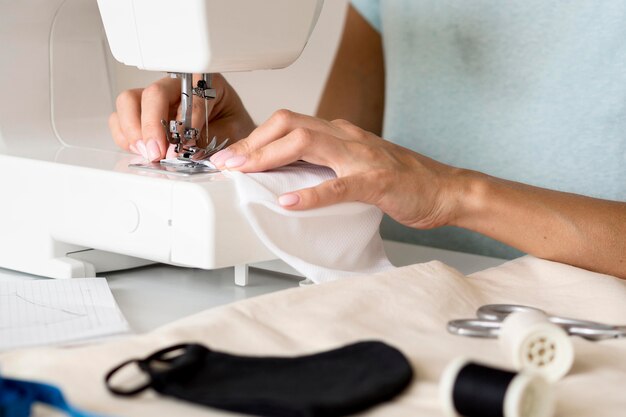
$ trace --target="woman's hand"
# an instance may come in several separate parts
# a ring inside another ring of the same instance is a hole
[[[288,209],[300,210],[314,208],[347,201],[360,201],[375,205],[399,222],[415,228],[430,228],[448,224],[455,215],[459,191],[456,182],[460,170],[437,162],[400,146],[391,143],[344,120],[327,121],[284,110],[280,110],[243,140],[214,155],[211,160],[217,167],[248,172],[264,171],[300,160],[329,167],[335,171],[338,177],[311,188],[299,190],[279,196],[279,204]]]
[[[143,89],[126,90],[117,97],[116,103],[117,111],[111,114],[108,122],[115,142],[122,148],[143,156],[146,160],[153,161],[164,158],[168,152],[168,144],[161,120],[181,120],[180,107],[181,91],[180,80],[165,77]],[[216,100],[206,100],[193,96],[192,127],[198,129],[201,138],[205,137],[207,129],[210,138],[217,136],[219,141],[228,138],[232,142],[248,135],[256,127],[235,91],[220,74],[214,74],[213,79],[213,86],[216,90]],[[205,127],[205,102],[208,106],[209,122]],[[194,83],[198,81],[199,76],[194,76]],[[168,153],[173,154],[173,146]]]

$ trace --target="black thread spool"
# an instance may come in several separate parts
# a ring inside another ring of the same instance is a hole
[[[516,373],[479,364],[463,358],[459,358],[450,363],[443,372],[440,384],[440,400],[448,417],[551,417],[554,412],[554,401],[551,387],[540,375],[524,373]]]

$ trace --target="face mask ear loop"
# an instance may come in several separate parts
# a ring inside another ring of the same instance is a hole
[[[114,394],[120,396],[132,396],[136,395],[145,390],[151,386],[152,382],[151,380],[140,386],[126,390],[118,388],[111,384],[111,380],[114,375],[123,368],[131,364],[136,363],[140,369],[143,369],[142,362],[144,361],[137,359],[131,359],[119,365],[106,374],[105,379],[105,384],[108,390]]]
[[[184,355],[191,349],[198,345],[190,344],[180,344],[176,345],[162,349],[152,354],[143,360],[138,361],[138,363],[142,368],[143,370],[148,371],[152,362],[169,363]],[[177,351],[183,351],[180,355],[169,357],[168,354]]]
[[[123,368],[134,363],[136,363],[139,369],[140,369],[149,376],[151,376],[151,371],[150,366],[152,362],[170,363],[178,357],[168,357],[167,355],[172,352],[180,350],[184,353],[196,345],[190,344],[181,344],[169,347],[156,352],[144,359],[131,359],[122,363],[110,371],[105,377],[105,385],[109,391],[116,395],[123,396],[134,396],[152,386],[152,379],[144,384],[127,390],[118,388],[111,384],[111,380],[114,375]]]

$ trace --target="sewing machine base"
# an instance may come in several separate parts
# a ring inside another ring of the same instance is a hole
[[[54,161],[23,158],[0,154],[0,177],[20,180],[3,182],[3,191],[8,197],[0,207],[0,267],[53,278],[66,278],[92,276],[104,270],[99,267],[100,261],[85,259],[88,249],[97,249],[90,255],[97,258],[99,253],[116,254],[117,261],[106,263],[110,266],[118,263],[120,267],[107,267],[108,270],[134,267],[153,262],[203,269],[214,269],[235,266],[235,284],[247,284],[247,264],[276,258],[258,238],[240,210],[234,182],[219,173],[187,177],[168,173],[148,172],[128,169],[129,161],[133,156],[124,153],[70,148],[56,150]]]

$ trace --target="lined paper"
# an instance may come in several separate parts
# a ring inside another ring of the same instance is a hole
[[[76,278],[64,280],[44,279],[0,282],[0,350],[5,350],[29,346],[74,343],[129,332],[130,328],[122,314],[104,278]]]

